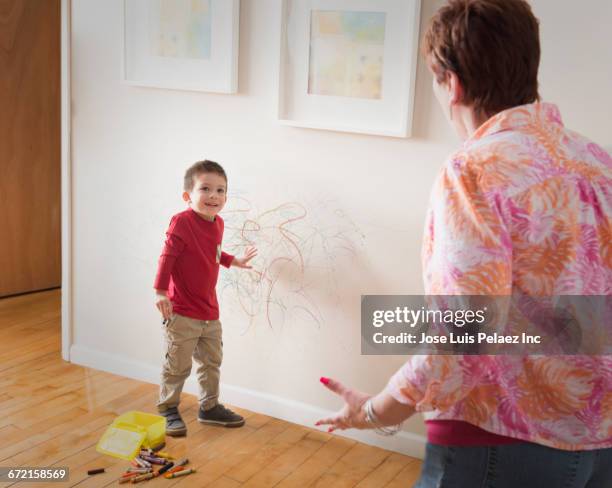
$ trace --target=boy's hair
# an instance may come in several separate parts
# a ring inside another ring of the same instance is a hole
[[[537,76],[540,58],[539,24],[526,0],[449,0],[434,15],[424,36],[423,51],[439,84],[446,82],[449,70],[455,72],[464,87],[463,103],[473,105],[476,111],[491,116],[505,109],[539,100]]]
[[[227,185],[227,176],[222,166],[216,162],[209,160],[203,160],[195,163],[187,169],[184,178],[184,191],[191,192],[194,186],[194,176],[205,173],[215,173],[224,178]]]

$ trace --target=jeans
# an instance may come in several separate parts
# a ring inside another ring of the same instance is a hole
[[[612,448],[587,451],[564,451],[526,442],[513,444],[484,447],[457,447],[428,444],[420,478],[414,488],[612,488]]]

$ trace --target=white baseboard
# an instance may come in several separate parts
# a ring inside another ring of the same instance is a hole
[[[314,422],[318,419],[326,417],[333,413],[312,405],[241,387],[222,383],[221,388],[223,401],[233,405],[290,422],[308,427],[314,427]],[[148,364],[131,360],[124,357],[91,349],[85,346],[73,345],[70,351],[70,358],[73,363],[154,384],[159,384],[160,372],[158,368]],[[350,430],[336,433],[337,434],[366,444],[383,448],[423,460],[425,450],[426,438],[421,435],[403,431],[392,437],[386,437],[380,436],[371,431]],[[192,376],[186,381],[184,391],[196,395],[198,391],[196,378]]]

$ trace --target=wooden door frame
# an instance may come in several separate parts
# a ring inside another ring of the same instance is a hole
[[[61,353],[64,360],[69,361],[73,337],[72,318],[73,314],[72,293],[72,170],[71,110],[71,0],[61,0],[61,255],[62,259],[61,272]]]

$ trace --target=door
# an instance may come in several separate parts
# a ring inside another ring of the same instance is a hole
[[[0,296],[16,294],[61,286],[60,190],[61,186],[60,151],[61,134],[60,95],[60,65],[61,7],[60,0],[0,0]]]

